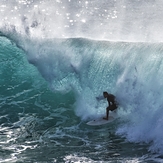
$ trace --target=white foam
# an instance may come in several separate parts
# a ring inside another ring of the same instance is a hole
[[[145,0],[140,1],[138,0],[132,2],[128,0],[124,1],[111,1],[109,4],[107,0],[97,1],[99,0],[92,0],[87,3],[80,1],[65,1],[61,0],[57,1],[50,1],[37,0],[33,1],[1,1],[0,4],[0,28],[6,27],[7,31],[10,27],[17,30],[22,34],[29,35],[32,37],[45,38],[53,38],[84,37],[96,39],[101,39],[127,41],[162,41],[163,37],[162,30],[163,23],[162,19],[163,15],[162,10],[163,2],[159,0],[148,2]]]

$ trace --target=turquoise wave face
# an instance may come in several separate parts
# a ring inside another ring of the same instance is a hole
[[[52,132],[57,127],[61,126],[65,126],[74,124],[78,119],[74,114],[72,105],[74,102],[74,96],[72,92],[69,92],[65,94],[58,92],[54,92],[50,90],[47,83],[38,72],[37,68],[30,64],[27,59],[26,55],[23,50],[19,49],[16,45],[4,37],[0,37],[0,103],[0,139],[1,137],[0,145],[0,149],[5,153],[0,154],[0,158],[4,161],[12,161],[16,158],[12,155],[22,156],[18,155],[20,154],[26,153],[27,160],[23,158],[25,162],[28,160],[33,160],[34,155],[29,157],[28,154],[31,155],[33,151],[25,153],[26,147],[29,149],[34,149],[37,145],[40,138],[42,137],[43,140],[48,143],[49,137],[45,135],[51,135],[45,131]],[[37,160],[41,161],[46,160],[51,160],[52,158],[47,158],[44,156],[39,159],[35,159],[34,162]],[[70,117],[73,120],[67,121]],[[13,152],[12,146],[14,146],[14,150]],[[44,148],[44,145],[39,144]],[[19,158],[15,160],[22,160]],[[38,148],[38,152],[40,151]]]
[[[12,43],[7,39],[1,36],[0,41],[0,87],[1,93],[0,98],[1,118],[0,123],[3,125],[13,125],[13,123],[19,121],[20,117],[27,113],[37,113],[35,114],[46,116],[50,110],[57,108],[60,106],[64,106],[66,107],[70,105],[74,102],[73,94],[71,92],[67,95],[63,95],[59,93],[55,93],[49,90],[48,85],[39,73],[37,69],[33,65],[29,64],[29,63],[23,50],[17,48],[15,44]]]

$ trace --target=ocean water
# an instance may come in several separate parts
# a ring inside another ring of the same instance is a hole
[[[0,162],[38,162],[42,163],[47,162],[86,162],[135,163],[144,162],[148,163],[163,162],[163,132],[162,128],[163,120],[163,50],[162,35],[161,31],[163,24],[161,17],[162,14],[161,1],[122,1],[98,1],[94,0],[88,1],[74,1],[69,0],[43,1],[39,0],[35,1],[22,0],[18,1],[7,1],[5,0],[0,3],[0,17],[2,21],[0,23]],[[109,113],[116,118],[113,122],[102,126],[87,126],[88,121],[105,115],[105,109],[107,105],[107,100],[98,100],[97,97],[101,97],[104,90],[115,95],[119,104],[117,111]]]

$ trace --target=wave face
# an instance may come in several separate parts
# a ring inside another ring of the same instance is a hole
[[[99,101],[95,98],[101,96],[103,91],[107,91],[113,93],[117,98],[119,104],[119,108],[117,112],[117,117],[119,117],[119,125],[118,123],[114,132],[118,135],[123,136],[130,142],[139,143],[145,143],[150,144],[148,151],[163,154],[162,143],[162,137],[163,133],[161,129],[162,120],[162,99],[163,95],[162,86],[162,55],[163,49],[161,44],[113,42],[94,41],[90,40],[77,38],[67,39],[57,39],[42,41],[35,41],[34,46],[26,44],[26,49],[27,61],[23,51],[19,49],[3,37],[1,39],[1,70],[1,132],[6,132],[5,127],[19,127],[22,125],[29,125],[31,121],[35,120],[39,124],[44,123],[40,121],[56,119],[50,125],[62,125],[63,129],[67,124],[66,120],[70,117],[75,120],[74,123],[78,122],[78,117],[83,121],[91,119],[93,117],[98,117],[104,114],[106,105],[106,101]],[[48,83],[50,90],[48,90],[45,80]],[[66,115],[68,116],[64,117],[66,107]],[[72,121],[68,123],[72,125]],[[44,137],[47,133],[41,136]],[[26,129],[24,132],[28,133]]]
[[[106,104],[104,103],[99,103],[95,98],[101,95],[104,90],[115,94],[120,105],[118,113],[119,117],[128,122],[117,129],[117,134],[124,135],[129,141],[138,142],[152,142],[150,149],[157,152],[162,152],[162,137],[163,133],[161,129],[161,125],[163,120],[162,107],[163,90],[162,77],[162,56],[163,49],[161,44],[136,43],[110,42],[93,41],[82,39],[68,39],[60,41],[42,42],[38,50],[39,55],[35,58],[30,59],[30,62],[36,66],[44,78],[50,83],[51,89],[64,92],[68,92],[72,89],[76,97],[76,115],[80,117],[84,120],[97,115],[102,114]]]

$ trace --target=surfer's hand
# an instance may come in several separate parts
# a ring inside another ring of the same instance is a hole
[[[95,98],[97,99],[95,100],[99,100],[97,101],[102,100],[105,98],[103,96],[99,96]]]

